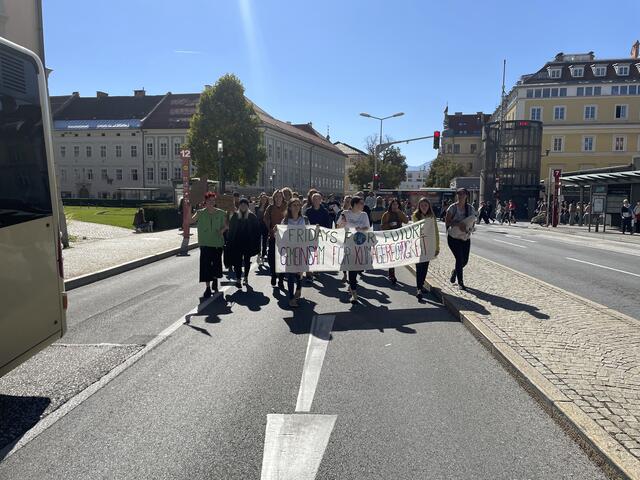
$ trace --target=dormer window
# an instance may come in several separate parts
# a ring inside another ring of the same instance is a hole
[[[628,76],[629,74],[629,64],[613,64],[614,67],[618,76]]]
[[[604,77],[606,74],[606,69],[607,69],[606,65],[593,65],[591,66],[594,76],[599,77]]]
[[[557,79],[561,78],[562,71],[562,67],[549,67],[548,70],[549,77],[553,79]]]
[[[577,78],[583,77],[584,75],[584,67],[582,66],[571,66],[570,68],[572,77]]]

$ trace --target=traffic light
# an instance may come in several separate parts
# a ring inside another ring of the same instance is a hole
[[[440,131],[434,131],[433,138],[433,149],[434,149],[438,150],[440,145]]]

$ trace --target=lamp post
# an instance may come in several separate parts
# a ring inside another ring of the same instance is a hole
[[[380,121],[380,133],[378,145],[383,144],[383,137],[382,139],[383,131],[383,121],[387,119],[403,116],[404,114],[403,112],[399,112],[389,116],[383,117],[377,117],[364,112],[359,114],[360,116],[375,119]],[[378,176],[378,171],[377,167],[378,155],[377,148],[374,152],[374,172],[372,186],[372,190],[376,190],[375,180]]]
[[[217,147],[219,166],[218,179],[219,195],[223,195],[225,190],[224,186],[223,175],[223,141],[218,139]]]
[[[272,195],[275,190],[274,189],[274,182],[276,174],[276,170],[277,169],[273,168],[271,176],[269,178],[271,185],[271,187]]]

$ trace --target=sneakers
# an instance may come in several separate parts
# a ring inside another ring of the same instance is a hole
[[[357,291],[349,287],[349,292],[351,296],[351,303],[357,303],[358,299],[357,295]]]
[[[456,279],[456,273],[455,269],[453,269],[451,274],[450,281],[451,283],[455,283]]]
[[[207,287],[204,292],[203,295],[204,298],[210,298],[212,294],[211,289],[208,287]]]
[[[264,261],[263,257],[260,255],[258,255],[257,258],[257,263],[259,266],[263,265]]]
[[[289,300],[289,307],[294,308],[300,307],[299,306],[297,299],[293,298]]]
[[[390,275],[389,280],[392,285],[396,285],[397,283],[397,278],[395,276],[391,276]]]
[[[422,289],[417,289],[417,291],[416,296],[418,300],[422,300],[423,296],[423,294]]]

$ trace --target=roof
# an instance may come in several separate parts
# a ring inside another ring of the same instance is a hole
[[[54,120],[107,120],[142,119],[157,105],[164,96],[162,95],[147,95],[143,96],[115,96],[93,97],[82,97],[78,96],[74,98],[69,102],[54,115]]]
[[[60,96],[51,96],[49,97],[50,103],[50,107],[52,115],[53,115],[68,101],[72,98],[72,95],[64,95]]]
[[[53,122],[55,130],[67,130],[72,131],[77,130],[117,129],[140,129],[142,122],[137,119],[123,119],[121,120],[54,120]]]
[[[176,94],[168,93],[143,121],[143,127],[150,129],[167,129],[174,128],[185,129],[189,128],[191,117],[195,114],[200,97],[199,93]]]
[[[344,154],[349,155],[361,155],[366,156],[367,154],[363,151],[357,148],[343,142],[334,142],[334,145],[341,150]]]
[[[629,171],[602,173],[596,173],[566,176],[561,176],[563,184],[578,185],[609,184],[627,184],[629,183],[640,184],[640,170],[627,170]]]
[[[593,58],[593,60],[573,61],[569,59],[562,61],[555,61],[548,62],[535,73],[521,77],[520,85],[530,85],[552,83],[576,83],[574,84],[593,82],[611,81],[620,82],[636,82],[640,81],[640,70],[635,66],[640,64],[640,59],[634,58],[602,59]],[[625,76],[618,76],[614,68],[614,64],[629,64],[629,75]],[[606,75],[597,77],[593,74],[592,65],[606,65]],[[562,70],[560,78],[550,78],[548,70],[549,67],[560,67]],[[583,77],[572,77],[570,67],[584,67],[584,72]]]

